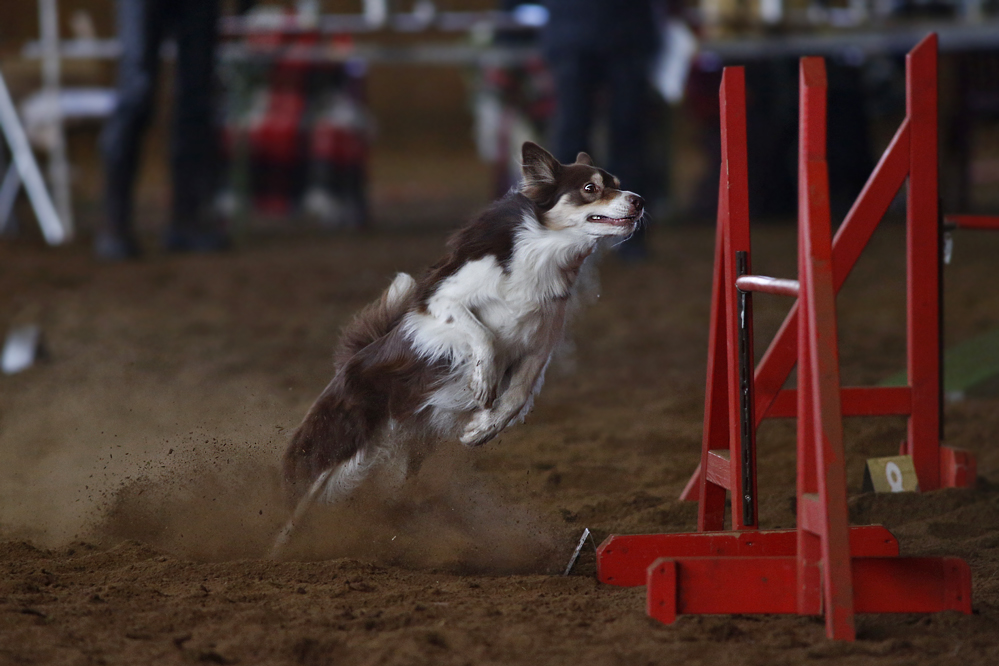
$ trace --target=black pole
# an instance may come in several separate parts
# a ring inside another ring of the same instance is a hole
[[[738,296],[738,339],[740,390],[740,410],[742,497],[743,525],[755,525],[754,475],[752,453],[755,433],[753,393],[754,353],[753,355],[751,330],[752,322],[752,294],[737,288]],[[738,250],[736,257],[738,277],[749,273],[748,252]]]

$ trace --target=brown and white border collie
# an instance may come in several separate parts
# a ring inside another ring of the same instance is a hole
[[[387,463],[392,477],[403,480],[437,441],[454,438],[468,446],[480,446],[529,413],[554,350],[563,336],[567,307],[583,263],[603,238],[630,236],[643,213],[644,203],[639,195],[621,190],[618,178],[594,166],[588,154],[580,152],[574,164],[563,165],[541,147],[529,141],[523,145],[523,183],[451,236],[446,256],[418,280],[400,272],[379,300],[364,309],[344,331],[335,358],[335,375],[295,431],[284,456],[284,480],[293,499],[300,506],[277,544],[287,539],[298,517],[315,501],[331,503],[350,494],[374,467]]]

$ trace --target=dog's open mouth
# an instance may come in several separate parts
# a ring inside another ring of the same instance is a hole
[[[613,218],[601,215],[591,215],[587,217],[588,221],[618,226],[624,226],[632,224],[637,216],[631,216],[619,218]]]

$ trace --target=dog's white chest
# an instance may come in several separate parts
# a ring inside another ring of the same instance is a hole
[[[544,301],[528,298],[518,289],[506,285],[504,297],[488,300],[473,310],[482,323],[494,334],[497,344],[506,355],[513,356],[549,345],[556,334],[561,332],[564,308],[564,301]]]
[[[468,290],[464,303],[477,319],[491,332],[502,355],[514,357],[552,344],[561,332],[566,298],[560,297],[552,298],[552,294],[563,292],[567,289],[561,281],[553,286],[546,267],[529,264],[515,257],[506,271],[490,256],[469,264],[466,270],[460,271],[452,278],[467,285]]]
[[[492,254],[467,263],[440,283],[426,304],[426,312],[408,314],[405,327],[417,350],[427,358],[447,357],[457,362],[474,352],[475,341],[485,336],[495,348],[495,356],[508,360],[554,347],[560,337],[564,319],[566,285],[562,282],[553,286],[545,268],[515,259],[505,271]]]

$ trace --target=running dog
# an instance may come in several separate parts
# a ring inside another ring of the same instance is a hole
[[[374,467],[386,464],[400,481],[413,471],[437,441],[455,438],[469,447],[484,445],[510,424],[521,421],[531,409],[553,352],[563,336],[568,304],[573,295],[581,267],[603,238],[630,236],[644,213],[644,201],[638,194],[621,190],[618,178],[593,165],[587,153],[579,153],[574,164],[563,165],[541,147],[528,141],[522,147],[523,183],[454,234],[447,244],[447,254],[419,280],[400,272],[379,300],[365,308],[344,331],[335,358],[335,375],[295,431],[284,456],[284,481],[298,508],[278,543],[286,541],[295,522],[314,501],[332,503],[350,494]]]

